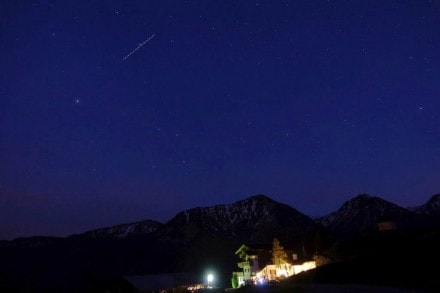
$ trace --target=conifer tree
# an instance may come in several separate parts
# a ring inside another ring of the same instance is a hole
[[[276,237],[273,241],[272,248],[272,260],[275,265],[279,268],[281,268],[281,265],[285,264],[287,261],[287,254],[284,250],[283,246],[281,246],[279,241]]]
[[[231,282],[232,288],[238,288],[239,284],[238,283],[238,278],[236,274],[234,272],[231,279]]]

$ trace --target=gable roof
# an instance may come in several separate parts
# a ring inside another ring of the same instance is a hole
[[[253,251],[262,250],[268,250],[268,251],[272,249],[272,244],[263,244],[259,243],[255,244],[248,244],[244,243],[246,244],[242,244],[239,249],[234,253],[236,254],[240,254],[246,251],[255,252]]]

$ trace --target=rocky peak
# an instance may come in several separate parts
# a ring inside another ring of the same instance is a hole
[[[102,228],[85,232],[76,236],[80,236],[90,238],[125,238],[135,236],[148,234],[153,232],[164,224],[157,222],[153,220],[145,220],[138,222],[117,225],[105,228]]]
[[[343,235],[348,237],[368,231],[373,231],[377,230],[377,222],[384,218],[393,219],[397,224],[398,228],[403,229],[408,229],[415,225],[417,221],[415,213],[412,212],[395,204],[378,197],[370,196],[365,194],[361,194],[344,203],[338,210],[326,216],[317,219],[317,222],[328,228],[329,230],[338,235]]]
[[[431,197],[426,203],[422,205],[417,207],[411,208],[410,209],[419,214],[422,214],[428,216],[440,216],[440,194],[436,194]]]
[[[303,231],[317,227],[312,219],[293,208],[284,204],[279,203],[264,195],[256,195],[236,202],[228,205],[219,205],[208,207],[200,207],[187,210],[180,213],[167,223],[165,228],[158,232],[168,238],[178,234],[186,239],[196,237],[196,235],[218,233],[228,236],[246,235],[256,237],[267,234],[274,233],[275,229],[286,229],[294,231]],[[260,232],[263,230],[267,232]]]
[[[428,201],[427,204],[431,206],[436,206],[434,207],[440,208],[440,194],[435,194],[437,195],[433,195]]]

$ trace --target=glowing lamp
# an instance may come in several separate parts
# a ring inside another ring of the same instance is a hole
[[[208,274],[207,277],[207,284],[209,288],[210,286],[210,285],[213,281],[214,280],[214,276],[212,274]]]

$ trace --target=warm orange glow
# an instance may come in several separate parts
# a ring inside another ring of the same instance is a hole
[[[295,265],[293,266],[294,274],[297,274],[301,272],[316,268],[316,262],[314,261],[308,261],[310,262],[306,262],[301,265]]]

